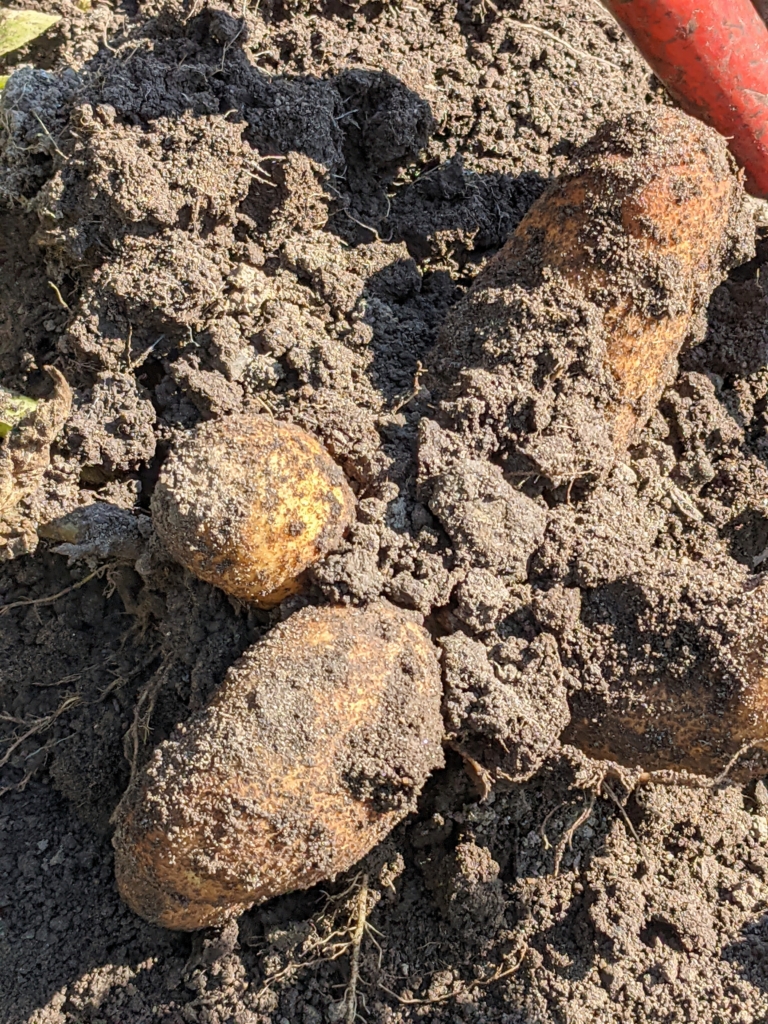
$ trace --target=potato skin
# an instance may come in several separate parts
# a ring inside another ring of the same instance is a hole
[[[431,771],[443,764],[440,666],[431,640],[414,615],[383,601],[361,608],[346,606],[302,609],[252,647],[231,669],[209,705],[160,746],[131,784],[115,814],[115,870],[120,893],[129,906],[148,921],[171,929],[192,930],[219,923],[260,901],[325,880],[355,864],[414,807],[417,794]]]
[[[574,171],[561,177],[533,206],[497,258],[498,264],[513,263],[533,245],[540,247],[542,264],[559,271],[603,310],[607,337],[607,363],[619,386],[619,399],[609,411],[616,448],[624,448],[635,439],[676,370],[676,358],[715,287],[724,278],[732,245],[728,234],[743,204],[744,190],[724,142],[714,131],[675,109],[662,107],[653,112],[652,136],[641,139],[604,129],[584,151]],[[614,222],[614,238],[604,227]]]
[[[677,110],[656,106],[605,124],[531,207],[503,248],[485,265],[462,300],[449,312],[428,362],[427,385],[438,404],[437,421],[459,434],[473,452],[497,458],[511,474],[547,480],[551,489],[577,479],[601,479],[628,445],[634,442],[674,374],[680,347],[703,338],[708,298],[733,265],[751,256],[755,227],[747,206],[742,180],[720,135]]]
[[[263,415],[243,414],[203,423],[180,442],[163,467],[152,498],[153,525],[173,557],[193,573],[238,598],[269,608],[301,588],[299,577],[308,566],[339,546],[354,516],[355,500],[342,472],[317,440],[296,426]]]
[[[631,143],[624,152],[604,131],[587,147],[574,173],[563,176],[530,210],[497,260],[515,262],[521,249],[540,244],[543,264],[559,270],[571,284],[583,289],[603,309],[608,336],[607,359],[622,396],[611,411],[617,448],[629,444],[656,404],[676,365],[676,356],[691,331],[693,318],[704,308],[712,291],[724,276],[723,259],[729,246],[728,230],[743,203],[743,188],[727,152],[725,142],[702,124],[674,109],[662,108],[655,112],[656,132],[643,152]],[[614,248],[611,237],[598,237],[596,227],[612,220],[629,245]],[[648,262],[643,277],[642,258]]]

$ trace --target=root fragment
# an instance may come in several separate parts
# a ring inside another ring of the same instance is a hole
[[[0,758],[0,768],[4,767],[10,760],[13,755],[25,741],[36,735],[46,732],[62,714],[72,709],[81,702],[81,697],[75,693],[65,698],[54,712],[36,719],[22,719],[6,713],[0,713],[0,721],[21,726],[25,731],[14,739],[4,754]]]
[[[357,918],[350,942],[350,980],[344,998],[344,1003],[346,1007],[345,1024],[353,1024],[357,1016],[357,1010],[358,1000],[357,993],[360,971],[360,955],[363,938],[365,934],[367,921],[368,885],[368,877],[367,873],[363,875],[357,897]]]
[[[556,878],[559,874],[560,868],[563,856],[567,848],[572,848],[573,838],[578,831],[588,820],[591,816],[596,800],[597,794],[592,792],[588,800],[587,805],[562,836],[555,851],[553,874]]]
[[[360,963],[363,940],[366,936],[378,946],[375,936],[375,930],[368,920],[370,893],[368,875],[365,873],[354,878],[350,886],[341,893],[328,899],[325,907],[312,922],[313,932],[305,942],[302,951],[308,958],[301,961],[291,961],[279,970],[268,976],[257,994],[257,998],[271,989],[273,985],[290,977],[305,968],[335,961],[346,955],[350,962],[350,976],[341,1004],[345,1024],[353,1024],[358,1017],[359,987],[362,983],[360,977]],[[343,908],[349,908],[347,919],[339,926],[338,917]]]
[[[23,599],[0,606],[0,617],[4,615],[15,608],[47,605],[53,603],[59,599],[80,588],[95,578],[101,578],[110,566],[111,562],[101,566],[78,581],[70,586],[52,595],[46,597],[34,599]]]
[[[528,951],[528,945],[524,942],[521,946],[504,955],[500,964],[491,976],[474,980],[465,985],[460,984],[450,992],[439,995],[423,998],[401,996],[380,983],[377,987],[402,1005],[430,1005],[449,1001],[463,994],[468,994],[477,989],[487,987],[513,975],[521,968]]]

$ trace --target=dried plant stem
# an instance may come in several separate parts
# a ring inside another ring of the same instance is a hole
[[[350,979],[344,998],[346,1009],[345,1024],[353,1024],[357,1016],[357,1007],[358,1003],[357,992],[360,969],[360,957],[362,942],[366,930],[367,916],[368,890],[368,876],[365,872],[362,877],[360,888],[357,895],[357,914],[355,926],[350,941]]]

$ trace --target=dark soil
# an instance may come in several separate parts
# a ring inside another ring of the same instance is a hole
[[[0,99],[0,380],[7,386],[44,396],[47,364],[59,366],[74,390],[73,406],[36,499],[21,509],[42,538],[37,548],[3,563],[0,581],[0,1017],[4,1024],[180,1023],[323,1024],[347,1017],[353,934],[364,903],[357,1009],[363,1020],[528,1024],[594,1022],[757,1022],[768,1018],[768,789],[763,782],[672,775],[650,782],[586,757],[564,741],[572,714],[656,654],[681,672],[718,647],[718,629],[739,626],[731,597],[754,583],[768,551],[768,301],[760,275],[768,248],[758,233],[756,258],[736,270],[711,298],[705,339],[688,352],[637,446],[605,477],[574,494],[522,493],[484,453],[449,459],[422,370],[448,312],[567,159],[605,120],[667,100],[597,0],[366,4],[268,1],[252,8],[150,2],[116,7],[50,3],[64,17],[51,33],[12,58],[23,62]],[[315,889],[278,898],[217,929],[188,935],[150,927],[120,902],[114,883],[110,817],[136,764],[205,704],[244,649],[305,604],[383,598],[421,614],[443,652],[446,767],[431,776],[413,813],[353,871]],[[315,568],[305,593],[271,612],[247,607],[189,575],[169,558],[151,527],[150,498],[162,463],[182,431],[242,408],[291,420],[320,437],[357,492],[357,519],[342,549]]]

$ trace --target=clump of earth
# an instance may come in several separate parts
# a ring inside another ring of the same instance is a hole
[[[747,783],[689,775],[648,781],[580,753],[568,743],[573,708],[620,672],[614,639],[621,635],[632,663],[680,661],[692,604],[684,584],[669,586],[669,565],[693,580],[697,566],[715,566],[724,592],[706,594],[709,608],[737,581],[760,572],[768,550],[768,302],[760,272],[768,252],[761,228],[742,241],[758,253],[714,292],[704,330],[635,447],[603,478],[565,498],[530,484],[524,496],[493,463],[450,448],[425,368],[447,314],[572,153],[607,120],[669,99],[596,0],[381,4],[270,2],[254,7],[151,2],[114,8],[46,2],[37,6],[64,15],[54,30],[0,67],[14,72],[0,99],[0,381],[35,398],[50,395],[52,364],[72,387],[72,404],[36,490],[25,495],[4,545],[0,581],[0,1015],[8,1024],[154,1021],[318,1024],[346,1020],[354,932],[364,905],[357,997],[359,1017],[376,1022],[752,1022],[768,1015],[768,789],[761,777]],[[255,908],[222,928],[188,935],[150,927],[121,904],[114,885],[110,818],[135,766],[205,703],[244,649],[305,604],[383,599],[423,616],[443,658],[447,765],[428,782],[417,810],[348,875]],[[356,491],[358,517],[342,548],[314,568],[308,589],[271,612],[244,606],[180,569],[154,535],[148,508],[157,475],[175,440],[195,425],[242,409],[290,420],[321,439]],[[705,641],[717,648],[716,616]]]

